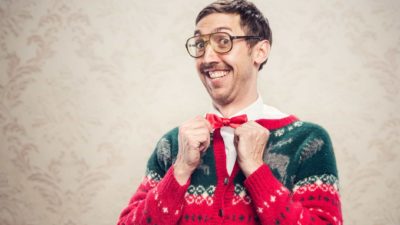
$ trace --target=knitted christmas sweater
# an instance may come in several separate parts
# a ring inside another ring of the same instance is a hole
[[[173,164],[178,152],[178,128],[173,129],[161,138],[148,162],[146,176],[131,199],[128,206],[121,212],[118,225],[146,225],[227,224],[231,225],[258,224],[269,225],[342,224],[341,206],[338,190],[338,178],[335,159],[330,139],[326,131],[318,125],[298,120],[294,115],[285,118],[273,120],[261,119],[256,121],[270,131],[270,136],[263,157],[265,164],[261,166],[252,174],[246,178],[236,163],[232,172],[229,176],[226,167],[226,159],[224,143],[220,133],[220,129],[215,129],[211,137],[211,144],[203,156],[200,165],[193,173],[189,181],[183,187],[177,182],[173,174]]]

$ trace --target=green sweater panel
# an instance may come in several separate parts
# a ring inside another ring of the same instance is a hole
[[[290,190],[293,190],[294,185],[303,180],[310,177],[324,175],[334,176],[336,179],[332,183],[336,182],[338,175],[335,158],[331,141],[327,132],[321,126],[308,122],[300,121],[296,121],[278,129],[270,130],[270,136],[264,152],[263,159],[272,171],[275,177],[285,186]],[[179,129],[177,127],[166,133],[159,141],[147,164],[147,175],[154,179],[158,180],[162,178],[175,161],[179,149],[178,140]],[[200,165],[192,174],[190,183],[195,186],[200,185],[205,186],[216,185],[217,181],[216,172],[216,166],[213,145],[213,138],[211,138],[211,144],[203,156]],[[235,183],[243,184],[245,177],[240,170],[234,179]]]

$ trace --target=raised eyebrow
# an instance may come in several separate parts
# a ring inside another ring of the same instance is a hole
[[[219,27],[215,29],[214,28],[214,32],[218,32],[222,31],[227,30],[232,32],[232,29],[228,27]]]
[[[231,31],[232,33],[232,29],[228,27],[219,27],[215,28],[212,32],[212,33],[219,32],[226,30]],[[197,35],[202,35],[200,31],[201,30],[195,30],[194,33],[195,37]]]

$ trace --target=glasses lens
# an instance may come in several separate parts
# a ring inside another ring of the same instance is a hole
[[[231,50],[232,44],[231,38],[230,38],[229,34],[225,33],[215,33],[211,35],[210,40],[212,46],[215,51],[219,53],[225,53]]]
[[[215,52],[221,53],[225,53],[229,52],[232,48],[232,40],[231,36],[227,33],[221,32],[216,32],[218,33],[214,33],[207,35],[195,36],[188,39],[186,45],[188,52],[191,56],[196,58],[200,57],[204,55],[207,42],[210,42],[210,44]]]
[[[204,53],[205,45],[205,40],[200,36],[195,36],[187,40],[186,46],[189,53],[192,57],[199,57]]]

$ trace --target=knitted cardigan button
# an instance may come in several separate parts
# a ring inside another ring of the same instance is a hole
[[[229,181],[229,178],[227,177],[225,178],[224,179],[224,185],[227,185]]]
[[[219,209],[218,215],[221,217],[223,217],[223,209]]]

